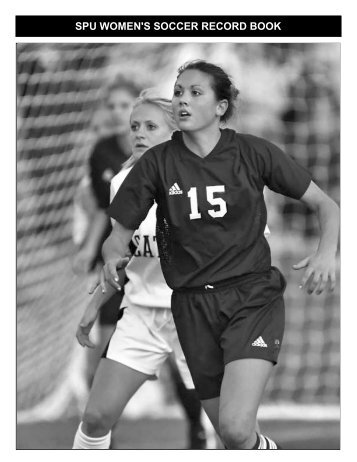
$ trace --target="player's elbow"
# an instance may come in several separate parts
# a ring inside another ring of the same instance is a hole
[[[318,213],[326,215],[333,219],[333,221],[339,221],[340,215],[340,209],[338,205],[333,199],[326,195],[325,196],[321,202],[318,206]]]
[[[339,216],[339,208],[336,202],[330,197],[322,190],[312,181],[304,195],[302,196],[301,201],[303,202],[316,213],[327,213],[332,215]]]

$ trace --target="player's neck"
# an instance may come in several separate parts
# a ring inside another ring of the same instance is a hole
[[[207,156],[214,148],[217,144],[222,134],[218,126],[216,131],[214,128],[213,130],[211,126],[209,130],[202,130],[191,132],[183,132],[183,140],[187,148],[195,154],[203,158]]]

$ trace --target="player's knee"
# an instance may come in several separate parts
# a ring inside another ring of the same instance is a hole
[[[95,408],[90,408],[85,410],[82,420],[82,428],[83,432],[89,436],[94,437],[104,436],[110,431],[112,426],[110,417],[109,413],[99,409]]]
[[[231,449],[240,449],[245,448],[251,436],[254,431],[254,421],[248,417],[242,416],[236,416],[234,417],[224,417],[220,419],[220,434],[226,446]]]

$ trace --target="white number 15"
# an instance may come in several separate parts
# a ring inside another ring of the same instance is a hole
[[[206,186],[206,197],[208,202],[213,205],[219,207],[217,211],[213,209],[208,210],[208,214],[214,218],[223,217],[227,212],[227,207],[226,203],[223,198],[219,197],[214,197],[215,193],[225,193],[225,185],[218,185],[216,186]],[[190,200],[191,212],[189,216],[191,220],[196,219],[200,219],[202,214],[198,212],[197,187],[191,187],[187,194]]]

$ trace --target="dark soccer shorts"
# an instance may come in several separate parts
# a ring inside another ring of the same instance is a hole
[[[113,294],[113,295],[101,308],[99,312],[99,324],[102,326],[112,326],[114,327],[122,315],[122,310],[120,310],[120,307],[123,296],[123,292],[117,292]]]
[[[216,285],[177,291],[172,292],[172,311],[180,342],[183,350],[197,391],[201,400],[219,397],[225,365],[235,360],[246,358],[254,358],[267,360],[276,365],[283,337],[285,321],[285,310],[283,296],[286,285],[285,279],[277,268],[273,267],[266,272],[244,275],[231,280],[221,282]]]

